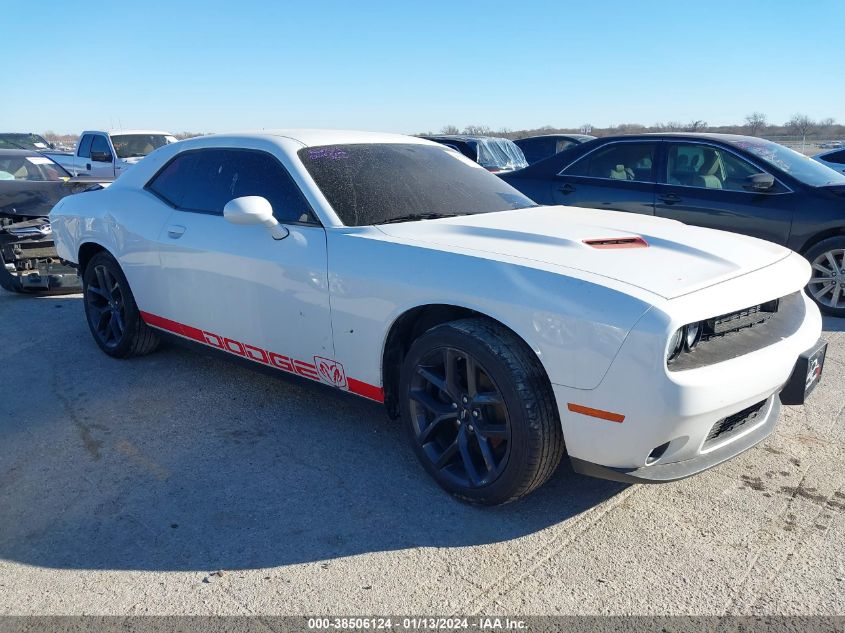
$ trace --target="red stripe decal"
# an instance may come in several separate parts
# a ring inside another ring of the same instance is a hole
[[[314,358],[332,363],[332,368],[339,372],[334,375],[334,381],[322,380],[315,364],[291,358],[212,333],[146,312],[141,311],[141,316],[144,322],[153,327],[174,333],[184,337],[230,353],[234,355],[244,357],[261,364],[268,364],[287,373],[293,373],[320,382],[331,384],[336,387],[342,387],[345,380],[349,392],[379,402],[384,402],[384,393],[382,388],[351,378],[344,378],[342,365],[330,359]]]
[[[353,378],[348,378],[348,383],[349,391],[356,394],[378,402],[384,402],[384,393],[382,388],[357,380]]]

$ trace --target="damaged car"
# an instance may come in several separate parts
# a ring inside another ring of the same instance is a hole
[[[61,261],[56,253],[48,213],[60,199],[72,194],[102,188],[101,184],[89,178],[73,178],[66,170],[49,158],[35,151],[12,149],[0,149],[0,286],[6,290],[19,293],[55,291],[79,291],[80,283],[74,268]]]

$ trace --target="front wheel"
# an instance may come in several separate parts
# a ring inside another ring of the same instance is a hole
[[[400,383],[402,417],[413,448],[426,470],[447,491],[467,501],[488,505],[506,503],[529,493],[544,483],[558,466],[564,450],[561,426],[548,379],[534,353],[509,330],[483,318],[470,318],[440,325],[425,333],[413,343],[403,364]]]
[[[814,299],[822,312],[839,317],[845,317],[845,236],[836,236],[824,240],[810,248],[805,255],[812,267],[812,275],[807,287],[807,291],[810,297]]]
[[[112,357],[121,358],[147,354],[155,350],[159,341],[155,331],[143,322],[127,280],[115,258],[107,252],[100,252],[95,255],[85,268],[83,276],[83,291],[85,312],[90,331],[101,350]]]

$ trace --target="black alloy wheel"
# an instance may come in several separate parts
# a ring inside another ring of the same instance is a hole
[[[416,367],[416,375],[411,378],[410,408],[417,444],[432,464],[443,476],[463,488],[474,488],[490,484],[501,474],[508,460],[511,434],[509,417],[501,392],[483,366],[467,352],[449,347],[442,347],[429,352]]]
[[[126,309],[124,297],[124,292],[118,279],[113,275],[105,264],[99,264],[93,267],[94,274],[86,286],[85,293],[86,311],[91,329],[94,334],[102,345],[110,349],[116,348],[123,339],[126,329]]]
[[[93,337],[102,351],[112,357],[121,358],[148,354],[157,348],[159,341],[156,331],[143,321],[128,282],[117,260],[107,252],[103,251],[94,255],[84,268],[83,275],[83,295],[86,318]]]

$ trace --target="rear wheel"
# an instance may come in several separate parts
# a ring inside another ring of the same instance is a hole
[[[549,478],[563,455],[563,441],[560,423],[548,380],[535,355],[523,342],[502,326],[481,318],[451,322],[431,329],[414,342],[403,365],[400,385],[402,416],[414,450],[425,468],[444,489],[465,500],[490,505],[505,503],[530,493]]]
[[[833,316],[845,317],[845,236],[836,236],[822,241],[812,247],[806,252],[805,257],[810,261],[812,268],[812,275],[807,287],[807,291],[810,297],[814,299],[822,311]]]
[[[98,346],[108,355],[119,358],[148,354],[156,349],[159,341],[153,329],[143,322],[128,283],[118,263],[113,256],[105,252],[95,254],[86,267],[83,276],[83,290],[85,313],[90,330]]]

